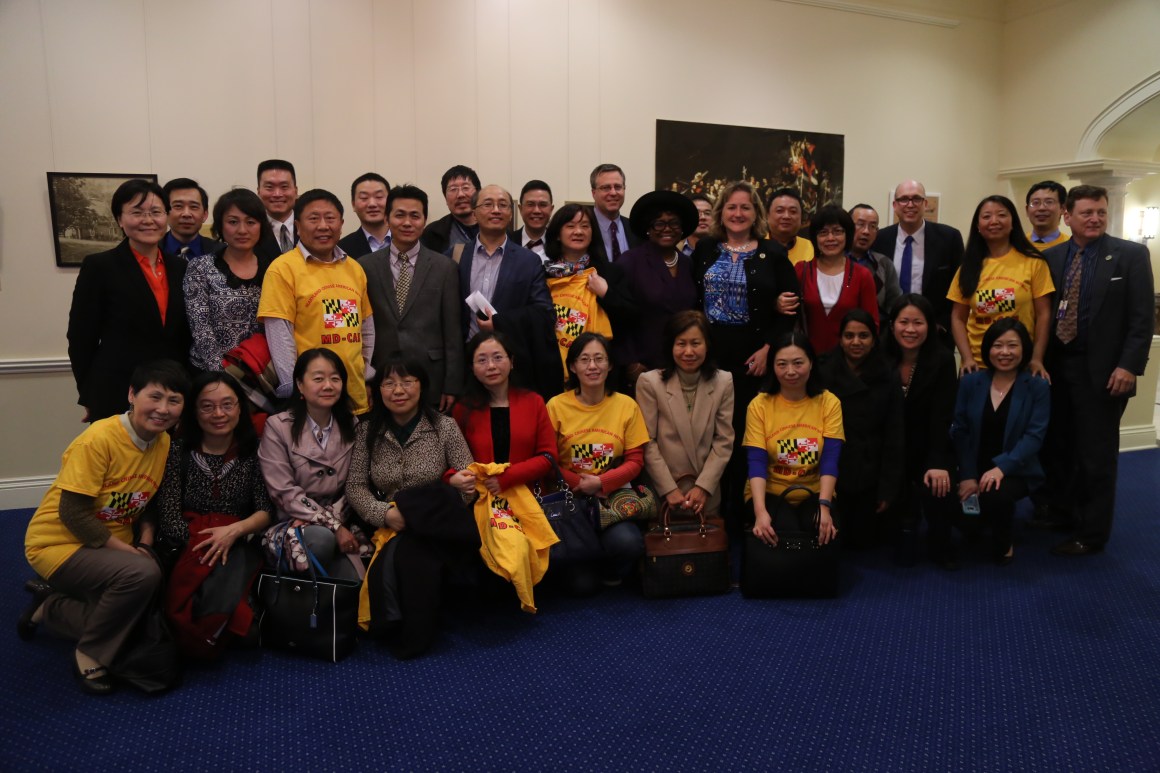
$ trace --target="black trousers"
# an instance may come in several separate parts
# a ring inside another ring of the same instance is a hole
[[[1082,354],[1060,357],[1053,368],[1052,408],[1047,473],[1051,508],[1058,516],[1074,525],[1074,538],[1101,547],[1109,538],[1113,520],[1118,463],[1120,421],[1127,404],[1127,398],[1112,398],[1101,384],[1098,389],[1091,381],[1086,357]]]
[[[1029,495],[1029,487],[1023,478],[1016,476],[1006,476],[998,489],[979,494],[981,517],[985,523],[990,525],[993,535],[993,544],[996,557],[1005,555],[1013,542],[1013,522],[1016,503]]]
[[[747,454],[743,445],[748,405],[759,393],[763,379],[750,375],[744,362],[765,343],[746,326],[712,325],[711,332],[715,358],[719,367],[730,372],[734,383],[734,409],[732,421],[735,437],[733,451],[719,486],[722,495],[721,512],[729,535],[735,538],[741,535],[744,525],[746,505],[743,499],[743,492],[748,476]]]

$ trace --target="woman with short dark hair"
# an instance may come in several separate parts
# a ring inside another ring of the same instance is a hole
[[[645,372],[637,382],[637,399],[651,441],[645,448],[645,469],[658,495],[664,497],[671,509],[711,517],[719,517],[721,497],[721,478],[732,454],[734,441],[733,421],[734,401],[732,375],[716,367],[713,361],[707,320],[700,311],[677,312],[666,322],[664,368]]]
[[[1034,377],[1029,369],[1033,354],[1032,338],[1022,322],[1013,318],[1005,318],[991,325],[983,337],[981,355],[985,369],[964,376],[959,387],[951,431],[958,457],[960,475],[958,498],[965,505],[964,512],[975,511],[991,525],[993,532],[993,555],[996,562],[1004,566],[1013,559],[1012,526],[1016,502],[1027,495],[1045,477],[1038,456],[1050,417],[1050,390],[1046,380]]]
[[[213,254],[198,256],[189,261],[184,281],[184,297],[193,340],[189,358],[194,368],[209,371],[222,369],[223,356],[247,338],[263,329],[257,318],[257,310],[267,263],[256,256],[256,244],[273,235],[261,200],[254,192],[237,187],[219,197],[213,208],[213,234],[225,244]]]
[[[131,374],[138,365],[149,360],[169,359],[187,367],[190,348],[190,334],[182,291],[186,261],[163,253],[159,246],[166,233],[169,206],[163,190],[154,182],[132,178],[117,188],[112,199],[112,215],[125,237],[113,250],[87,256],[82,263],[73,294],[68,323],[68,355],[78,391],[78,403],[86,409],[85,421],[93,421],[124,412]]]
[[[810,222],[810,238],[814,246],[814,260],[797,263],[795,269],[801,288],[801,301],[807,333],[816,352],[824,355],[838,345],[839,327],[847,312],[856,308],[865,310],[873,318],[875,329],[878,325],[877,293],[873,274],[866,268],[845,256],[853,243],[854,225],[851,217],[842,207],[827,205],[818,210]]]

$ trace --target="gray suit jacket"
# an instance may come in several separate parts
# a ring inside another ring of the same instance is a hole
[[[732,376],[728,371],[718,370],[714,378],[699,382],[692,414],[687,410],[678,375],[674,373],[667,381],[661,381],[662,370],[652,370],[641,375],[636,384],[636,394],[650,439],[645,449],[645,468],[659,495],[663,496],[677,488],[686,491],[695,484],[710,493],[705,512],[707,516],[717,516],[720,504],[719,483],[731,456],[735,440],[733,427],[734,395]],[[696,480],[677,481],[684,476],[692,476]]]
[[[392,353],[419,360],[427,370],[430,380],[428,395],[435,403],[441,394],[459,395],[463,387],[464,370],[460,310],[461,305],[458,268],[451,259],[421,245],[408,294],[401,313],[396,302],[394,277],[389,264],[391,259],[389,247],[358,259],[367,276],[369,297],[374,313],[371,318],[375,326],[375,347],[372,363],[377,372]]]

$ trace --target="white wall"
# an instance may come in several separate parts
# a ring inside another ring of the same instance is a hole
[[[846,136],[845,198],[886,206],[888,190],[900,179],[916,176],[942,195],[942,220],[962,227],[980,197],[999,189],[997,169],[1057,157],[1085,116],[1029,121],[1011,114],[1031,77],[1021,73],[1014,91],[1003,64],[1034,65],[1010,34],[1040,17],[1025,17],[1007,26],[988,15],[994,4],[940,0],[937,14],[960,21],[952,28],[768,0],[316,0],[2,0],[0,9],[0,288],[0,360],[64,356],[67,311],[76,270],[54,268],[45,171],[157,172],[161,179],[192,175],[215,196],[232,185],[253,185],[254,166],[265,157],[288,157],[298,168],[300,190],[320,185],[346,196],[350,179],[371,168],[395,182],[413,181],[434,195],[432,218],[446,211],[438,194],[439,175],[453,163],[469,163],[487,181],[515,187],[534,176],[551,182],[558,198],[590,198],[587,174],[597,162],[614,161],[626,168],[630,201],[652,187],[656,118],[831,132]],[[0,426],[29,411],[62,429],[24,449],[25,466],[54,473],[61,448],[59,435],[75,431],[78,408],[0,400]],[[1109,2],[1111,22],[1095,26],[1090,48],[1119,57],[1121,28],[1156,19],[1150,2]],[[1147,69],[1146,56],[1132,53],[1124,81]],[[1081,113],[1102,110],[1101,97],[1084,95]],[[1042,146],[1059,119],[1066,128],[1064,139]],[[1056,72],[1057,96],[1070,99],[1074,89]],[[1079,14],[1078,2],[1061,11]]]

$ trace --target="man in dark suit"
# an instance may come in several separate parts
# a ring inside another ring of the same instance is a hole
[[[536,179],[526,183],[521,190],[519,201],[519,211],[524,225],[512,233],[512,239],[522,246],[536,253],[542,261],[547,262],[544,239],[547,227],[554,209],[552,191],[546,182]]]
[[[949,347],[953,347],[950,331],[950,313],[953,304],[946,297],[952,280],[961,263],[965,245],[961,233],[953,227],[925,220],[926,195],[924,186],[919,181],[909,180],[899,184],[895,189],[893,207],[896,224],[881,229],[873,247],[875,251],[893,259],[903,293],[914,292],[925,296],[933,305],[941,339]]]
[[[441,186],[449,214],[430,224],[425,229],[422,238],[423,245],[432,250],[455,258],[455,252],[460,252],[476,238],[478,227],[472,201],[481,184],[478,176],[474,170],[464,165],[456,165],[446,171],[441,180]]]
[[[168,220],[169,230],[160,244],[162,251],[186,260],[199,256],[213,253],[225,246],[222,242],[201,235],[200,230],[207,220],[209,213],[207,192],[194,180],[187,178],[174,178],[163,187],[169,206]]]
[[[614,262],[625,252],[641,243],[640,239],[631,228],[627,220],[621,216],[620,211],[625,199],[626,191],[625,177],[622,169],[614,164],[605,163],[597,166],[590,175],[591,191],[595,205],[596,220],[608,259]]]
[[[1081,185],[1069,190],[1064,211],[1072,239],[1044,251],[1056,289],[1054,296],[1055,311],[1047,364],[1053,380],[1047,487],[1052,501],[1051,514],[1059,524],[1074,526],[1073,537],[1053,548],[1055,555],[1078,556],[1100,551],[1110,536],[1115,503],[1120,419],[1146,365],[1154,324],[1153,276],[1147,247],[1107,235],[1107,191],[1100,187]]]
[[[298,238],[294,217],[294,208],[298,195],[295,169],[290,162],[279,159],[270,159],[259,163],[257,170],[258,194],[265,207],[272,234],[261,240],[255,248],[257,256],[267,262],[271,262],[277,257],[295,248]]]
[[[367,276],[369,297],[374,310],[375,344],[372,363],[378,373],[389,358],[398,355],[421,362],[429,374],[428,397],[443,411],[449,410],[463,387],[463,333],[460,322],[462,299],[460,295],[458,270],[451,259],[420,245],[428,210],[428,195],[416,186],[404,185],[391,190],[385,205],[392,237],[388,246],[362,257],[359,261]]]
[[[516,244],[508,238],[508,228],[512,219],[513,202],[510,193],[499,186],[489,184],[476,194],[473,204],[479,224],[479,236],[463,251],[459,265],[460,295],[465,298],[478,291],[495,309],[495,315],[480,317],[465,304],[462,310],[461,328],[466,339],[478,332],[494,330],[503,333],[512,346],[515,366],[523,376],[526,384],[548,399],[561,391],[562,383],[559,351],[554,332],[555,316],[542,262],[536,254]]]
[[[357,259],[376,251],[389,247],[391,240],[391,234],[387,219],[387,204],[390,187],[388,181],[378,173],[368,172],[355,179],[351,187],[352,208],[359,219],[360,227],[340,240],[338,246],[349,256]]]

